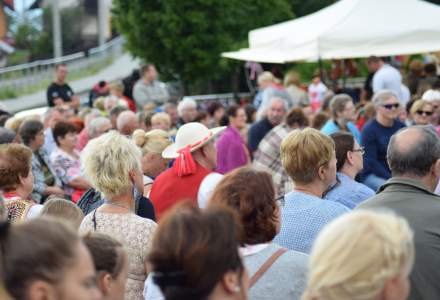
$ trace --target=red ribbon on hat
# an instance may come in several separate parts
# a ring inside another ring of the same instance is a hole
[[[176,152],[180,155],[176,159],[174,163],[173,168],[177,175],[180,177],[193,174],[196,172],[196,164],[193,158],[191,153],[191,149],[196,147],[205,142],[212,137],[213,133],[211,131],[208,136],[201,140],[193,144],[188,145]]]

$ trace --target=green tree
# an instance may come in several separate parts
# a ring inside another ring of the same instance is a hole
[[[234,68],[234,62],[228,61],[219,57],[222,52],[246,46],[247,42],[247,35],[249,30],[287,20],[293,17],[290,0],[225,0],[221,1],[211,0],[169,0],[165,1],[157,0],[114,0],[114,21],[117,28],[127,39],[127,48],[134,55],[157,65],[166,79],[179,79],[184,85],[191,87],[201,81],[205,83],[222,78]]]
[[[308,1],[300,0],[293,0],[291,1],[293,9],[298,17],[301,17],[315,12],[332,4],[333,4],[339,0],[306,0]]]

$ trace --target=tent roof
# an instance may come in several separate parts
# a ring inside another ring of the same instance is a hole
[[[282,63],[291,61],[306,60],[313,61],[319,59],[362,57],[373,55],[393,55],[426,52],[440,50],[440,6],[418,0],[341,0],[336,3],[310,15],[293,20],[254,30],[249,32],[249,48],[234,52],[225,52],[222,56],[236,59],[265,62]]]

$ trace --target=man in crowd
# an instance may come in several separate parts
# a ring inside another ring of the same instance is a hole
[[[341,131],[350,132],[355,137],[357,142],[360,143],[361,141],[361,135],[359,131],[353,122],[355,119],[355,109],[352,98],[347,94],[339,94],[332,97],[330,104],[330,108],[332,116],[332,119],[328,120],[325,125],[321,128],[321,132],[328,135]]]
[[[384,62],[382,58],[373,56],[369,58],[369,63],[372,64],[372,70],[376,69],[372,81],[372,87],[374,94],[382,90],[391,90],[396,94],[399,101],[403,101],[402,88],[402,77],[399,71],[393,67],[389,64]]]
[[[80,105],[79,98],[75,95],[72,89],[66,82],[67,73],[68,73],[66,64],[57,64],[55,67],[55,81],[48,87],[47,92],[47,101],[49,107],[58,106],[65,104],[69,104],[69,106],[76,110]]]
[[[179,127],[187,123],[194,122],[197,116],[197,104],[193,99],[185,97],[182,101],[180,101],[177,107],[178,117],[179,115],[178,127]]]
[[[387,158],[393,177],[380,188],[376,196],[359,205],[360,209],[390,209],[407,220],[414,232],[416,256],[413,270],[410,276],[411,284],[410,300],[436,299],[440,293],[440,241],[440,196],[433,193],[440,177],[440,141],[436,132],[428,126],[414,126],[402,129],[391,138],[388,149]]]
[[[140,71],[141,77],[134,86],[133,91],[133,96],[137,106],[139,110],[142,110],[145,105],[149,103],[156,103],[157,105],[161,105],[165,103],[169,100],[169,94],[167,89],[165,83],[161,82],[157,80],[157,72],[155,66],[152,64],[147,64],[142,66]]]
[[[56,148],[57,150],[57,145],[54,139],[53,134],[53,129],[59,121],[68,120],[71,115],[71,109],[65,106],[56,106],[58,107],[51,108],[47,111],[44,116],[45,138],[43,149],[46,153],[51,154]]]
[[[308,120],[301,108],[295,107],[288,112],[283,122],[268,132],[259,144],[258,149],[254,155],[253,165],[256,169],[268,172],[272,177],[277,195],[281,196],[292,190],[293,186],[292,181],[286,171],[282,166],[280,154],[280,147],[283,140],[286,137],[295,129],[301,129],[308,126]]]
[[[376,114],[375,118],[367,123],[364,128],[362,134],[362,145],[365,150],[364,160],[363,183],[375,191],[391,176],[386,157],[387,147],[391,136],[405,125],[396,119],[399,112],[399,101],[397,95],[393,92],[386,89],[375,94],[373,98],[373,102],[376,110]]]
[[[338,132],[330,135],[335,143],[335,148],[337,163],[337,168],[336,181],[324,195],[324,199],[334,201],[340,203],[349,208],[352,209],[365,200],[375,195],[375,192],[363,184],[356,181],[355,180],[356,175],[363,170],[363,159],[364,149],[361,147],[352,134],[345,132]]]
[[[223,131],[226,127],[220,127],[209,129],[200,123],[192,122],[181,126],[177,132],[175,142],[169,146],[162,152],[162,157],[170,159],[175,159],[173,167],[163,172],[155,179],[150,192],[150,198],[154,205],[157,220],[176,203],[187,200],[197,203],[200,207],[204,207],[215,186],[223,176],[212,171],[217,167],[217,152],[214,143],[214,138]]]
[[[117,118],[116,128],[120,134],[128,136],[131,136],[135,130],[139,127],[138,125],[138,121],[137,117],[135,113],[129,110],[128,110],[121,112]]]
[[[278,125],[282,122],[284,116],[287,110],[287,104],[285,100],[281,98],[273,97],[269,104],[266,117],[252,125],[249,130],[248,137],[248,145],[252,152],[256,151],[260,142],[269,131],[274,127]]]

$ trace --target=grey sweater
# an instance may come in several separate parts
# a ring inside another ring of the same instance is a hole
[[[265,300],[269,299],[274,300],[300,299],[301,296],[306,286],[307,281],[308,255],[294,251],[288,251],[280,256],[248,292],[249,300]],[[281,247],[277,244],[271,243],[269,246],[255,254],[244,256],[244,263],[251,278],[266,261]]]

